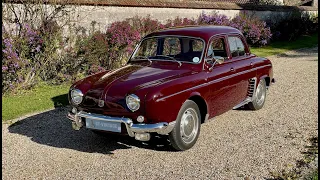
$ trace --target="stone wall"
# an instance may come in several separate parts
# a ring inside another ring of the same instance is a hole
[[[233,17],[241,11],[245,11],[256,15],[262,19],[265,20],[271,17],[287,13],[290,13],[290,8],[278,7],[278,11],[274,8],[276,7],[266,8],[254,6],[246,6],[248,10],[244,9],[244,7],[237,6],[233,6],[234,8],[223,9],[201,8],[171,8],[149,7],[133,7],[113,6],[109,6],[73,5],[68,5],[69,8],[74,10],[74,13],[72,15],[73,20],[76,24],[85,28],[90,28],[93,21],[95,21],[98,28],[100,28],[103,32],[107,27],[107,26],[113,22],[122,20],[136,16],[143,17],[149,16],[164,22],[168,19],[173,19],[178,16],[180,17],[193,18],[197,18],[202,12],[209,13],[215,11],[220,14],[223,14],[229,17]],[[318,13],[318,9],[302,8],[302,10],[312,13]],[[20,4],[14,4],[17,9],[21,9],[22,5]],[[44,5],[49,11],[51,5]],[[3,17],[8,17],[8,15],[4,14]],[[3,8],[6,3],[2,3]],[[14,17],[11,13],[11,17],[14,18]],[[293,7],[291,7],[292,12]]]
[[[78,16],[77,21],[80,25],[85,27],[89,27],[92,21],[96,21],[100,26],[103,29],[107,27],[107,25],[113,22],[136,16],[143,17],[149,16],[164,22],[168,19],[173,19],[178,16],[180,17],[193,18],[197,18],[202,12],[209,13],[214,11],[220,14],[223,14],[229,17],[233,17],[237,15],[241,11],[245,10],[235,9],[236,10],[228,9],[223,10],[215,9],[195,9],[173,8],[157,8],[135,7],[123,7],[101,6],[95,6],[97,7],[89,6],[82,6],[77,9]],[[274,16],[283,14],[290,13],[290,11],[274,11],[268,10],[264,11],[246,10],[249,13],[254,14],[264,20],[268,19],[272,15]],[[319,12],[316,10],[310,10],[305,12],[307,12],[315,14]]]

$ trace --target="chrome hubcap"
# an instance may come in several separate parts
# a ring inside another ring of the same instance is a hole
[[[180,132],[183,142],[187,144],[192,142],[196,137],[199,124],[198,116],[196,112],[193,108],[188,108],[183,114],[181,119],[180,128]]]
[[[262,105],[265,99],[265,88],[261,83],[261,81],[258,85],[257,89],[256,90],[256,101],[258,105]]]

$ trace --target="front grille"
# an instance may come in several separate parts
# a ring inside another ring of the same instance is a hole
[[[253,97],[253,95],[255,88],[256,82],[256,78],[253,78],[249,79],[249,84],[247,94],[248,97]]]

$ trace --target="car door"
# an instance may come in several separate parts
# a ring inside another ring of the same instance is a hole
[[[233,64],[229,62],[227,52],[227,39],[226,41],[227,36],[213,36],[209,42],[209,44],[205,58],[207,60],[209,60],[216,56],[223,57],[225,61],[221,64],[215,64],[211,70],[210,68],[210,64],[204,63],[209,66],[206,67],[207,73],[207,79],[206,94],[206,99],[210,114],[210,118],[221,114],[229,110],[234,106],[232,102],[233,102],[233,87],[230,86],[229,78],[235,73],[229,70],[232,68]]]
[[[234,107],[242,102],[248,97],[249,83],[255,76],[256,78],[256,72],[254,69],[254,64],[252,61],[252,57],[249,52],[247,47],[245,46],[245,42],[242,36],[238,35],[239,34],[235,34],[233,35],[228,35],[228,46],[229,62],[231,65],[231,69],[232,75],[229,81],[232,97],[232,98],[230,102]]]

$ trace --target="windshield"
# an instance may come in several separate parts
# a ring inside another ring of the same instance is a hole
[[[184,62],[199,63],[201,59],[204,47],[204,41],[200,39],[186,37],[164,36],[159,37],[153,37],[145,39],[140,43],[140,45],[135,52],[130,61],[145,60],[164,60]]]

